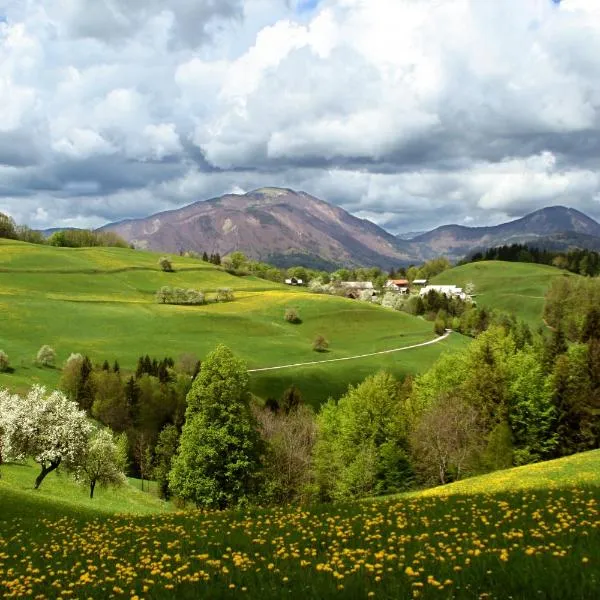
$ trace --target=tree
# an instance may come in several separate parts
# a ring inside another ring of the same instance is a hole
[[[562,456],[593,449],[598,445],[597,416],[592,404],[593,400],[592,385],[588,367],[588,347],[580,344],[573,344],[566,353],[559,356],[556,360],[551,378],[552,398],[556,412],[555,431],[558,437],[556,449],[558,455]]]
[[[403,398],[396,380],[388,373],[382,371],[367,378],[359,386],[350,386],[347,393],[336,404],[332,399],[323,406],[317,418],[318,433],[314,460],[318,486],[323,499],[346,500],[350,498],[398,491],[406,487],[411,476],[408,460]]]
[[[31,456],[42,468],[35,482],[35,489],[39,488],[44,478],[51,472],[57,469],[61,464],[68,469],[76,468],[85,450],[92,426],[87,419],[85,412],[80,410],[77,405],[60,392],[56,391],[48,395],[42,386],[34,386],[26,396],[11,395],[5,390],[0,392],[0,429],[2,435],[1,447],[5,456],[18,461]]]
[[[309,407],[301,406],[291,412],[278,414],[267,408],[257,412],[257,418],[261,434],[266,443],[267,449],[264,462],[264,483],[261,496],[266,502],[280,505],[292,502],[301,502],[311,496],[312,472],[312,455],[317,433],[314,415]]]
[[[154,452],[155,454],[154,469],[153,473],[158,485],[160,498],[169,499],[170,495],[169,484],[169,474],[171,470],[173,458],[177,452],[179,441],[179,430],[173,425],[167,425],[160,433]]]
[[[297,309],[293,308],[288,308],[285,310],[284,319],[285,321],[293,324],[297,324],[301,322]]]
[[[77,402],[82,409],[89,411],[92,407],[95,392],[92,377],[93,367],[89,358],[80,354],[71,354],[67,360],[63,369],[59,385],[60,389],[64,392],[70,400]]]
[[[301,393],[298,388],[294,384],[287,389],[283,392],[281,400],[277,405],[286,413],[284,414],[289,414],[297,410],[303,402]]]
[[[514,445],[514,461],[518,466],[551,457],[556,447],[557,437],[553,432],[556,416],[556,412],[552,402],[552,391],[547,382],[543,367],[536,353],[532,349],[518,352],[512,360],[510,366],[509,389],[508,396],[509,408],[508,417]]]
[[[133,454],[139,469],[142,491],[144,491],[144,481],[149,479],[152,472],[152,442],[150,434],[146,431],[137,431],[133,432]]]
[[[179,450],[169,477],[171,491],[183,499],[193,501],[199,506],[222,508],[238,504],[251,496],[255,489],[260,460],[261,445],[254,418],[250,410],[248,389],[249,379],[246,364],[235,357],[227,347],[221,345],[208,355],[187,396],[186,420],[182,432]]]
[[[94,498],[94,492],[97,485],[102,487],[123,485],[126,481],[124,472],[127,454],[126,443],[127,439],[124,434],[116,441],[110,431],[106,429],[98,429],[91,436],[80,459],[76,474],[77,479],[90,487],[90,498]]]
[[[36,362],[40,365],[46,367],[53,367],[55,363],[56,357],[56,353],[53,348],[48,345],[43,345],[39,350],[36,357]]]
[[[185,353],[180,355],[177,362],[176,369],[179,372],[187,375],[192,378],[196,377],[200,370],[201,364],[196,354],[192,353]]]
[[[329,343],[323,335],[317,335],[313,342],[313,351],[320,352],[326,352],[329,346]]]
[[[10,369],[10,364],[8,355],[2,350],[0,350],[0,372],[8,372]]]
[[[451,394],[442,394],[423,414],[410,436],[411,449],[417,470],[424,481],[436,481],[441,484],[460,479],[475,464],[478,454],[482,450],[485,433],[481,425],[481,417],[476,408],[463,399]]]
[[[563,329],[560,323],[559,323],[558,327],[553,330],[550,338],[546,344],[543,359],[543,363],[547,373],[551,373],[553,369],[557,357],[565,353],[568,348],[566,337]]]
[[[5,214],[0,212],[0,238],[17,239],[16,225],[13,219],[9,216]]]
[[[239,251],[235,251],[228,256],[231,266],[234,270],[238,271],[246,264],[248,260],[245,254]]]
[[[165,256],[164,256],[159,259],[158,264],[162,271],[165,272],[173,272],[173,267],[171,261]]]
[[[126,398],[125,389],[123,385],[119,374],[110,371],[107,363],[107,368],[93,374],[95,394],[91,411],[93,416],[101,422],[109,427],[113,430],[119,432],[125,431],[131,424],[130,417],[130,408]]]

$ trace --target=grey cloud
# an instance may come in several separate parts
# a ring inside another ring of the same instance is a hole
[[[65,12],[65,2],[55,0],[49,3],[47,10],[60,24],[66,23],[68,33],[74,37],[93,38],[107,42],[125,42],[153,18],[168,15],[172,20],[171,40],[175,46],[182,44],[194,47],[207,41],[217,25],[219,19],[241,18],[243,6],[241,0],[172,0],[166,3],[158,0],[71,0]]]

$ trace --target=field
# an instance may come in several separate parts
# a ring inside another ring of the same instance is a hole
[[[4,465],[0,489],[0,591],[6,597],[30,596],[40,598],[225,598],[230,597],[269,598],[437,598],[596,599],[600,581],[600,450],[559,460],[488,475],[426,492],[345,505],[304,508],[255,509],[224,513],[174,512],[144,516],[93,514],[88,504],[82,511],[43,495],[21,489],[16,470],[32,468]]]
[[[434,338],[432,324],[420,318],[341,298],[320,295],[251,277],[235,277],[202,261],[172,256],[176,273],[164,273],[157,266],[158,254],[115,248],[74,249],[57,248],[0,240],[0,349],[7,352],[15,371],[12,375],[0,374],[0,386],[23,390],[36,381],[54,387],[60,375],[59,370],[38,368],[33,364],[37,350],[45,343],[57,350],[59,366],[73,351],[88,354],[93,361],[118,360],[123,369],[133,369],[139,355],[179,357],[184,352],[193,352],[201,358],[220,342],[227,344],[253,368],[351,356],[417,344]],[[299,387],[307,401],[317,405],[331,395],[341,394],[350,382],[357,382],[378,368],[386,367],[397,375],[424,370],[446,349],[461,347],[469,341],[456,335],[438,345],[387,356],[286,371],[266,372],[252,376],[252,390],[261,395],[278,395],[292,382]],[[194,307],[159,305],[154,302],[154,293],[163,285],[200,289],[210,294],[220,287],[233,287],[236,297],[235,302]],[[312,341],[320,333],[330,341],[330,351],[322,355],[312,352]],[[296,307],[303,322],[296,326],[283,321],[286,307]]]
[[[444,272],[433,279],[431,284],[455,284],[463,288],[469,281],[475,284],[475,298],[479,305],[514,313],[535,328],[541,326],[545,294],[552,280],[556,277],[568,276],[573,277],[577,276],[550,266],[533,264],[496,261],[485,261],[460,266]]]

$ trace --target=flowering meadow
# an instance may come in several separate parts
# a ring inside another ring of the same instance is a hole
[[[410,495],[345,505],[304,508],[251,509],[235,512],[172,512],[143,516],[107,515],[71,510],[62,505],[51,507],[36,506],[35,494],[23,498],[23,503],[10,502],[11,519],[0,516],[0,592],[3,597],[62,598],[214,598],[226,597],[299,598],[349,597],[354,598],[597,598],[600,587],[600,487],[589,475],[600,472],[600,451],[547,463],[547,481],[539,464],[535,466],[542,487],[537,490],[527,467],[471,480],[472,493],[467,493],[465,480],[454,493],[451,485],[440,489],[438,495]],[[527,485],[510,491],[491,481],[494,477],[512,487],[520,472]]]

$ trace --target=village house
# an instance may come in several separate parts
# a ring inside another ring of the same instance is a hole
[[[426,286],[428,281],[427,279],[416,279],[411,283],[415,286],[420,287]]]
[[[409,281],[405,279],[399,279],[397,280],[388,280],[386,283],[386,290],[403,294],[409,294]]]
[[[431,291],[437,292],[439,294],[443,294],[450,298],[459,298],[466,301],[471,299],[470,296],[465,293],[462,288],[460,288],[455,285],[429,285],[424,287],[420,291],[420,296],[425,296]]]
[[[293,277],[289,279],[287,279],[285,280],[285,284],[290,285],[303,285],[303,281],[304,280]]]

